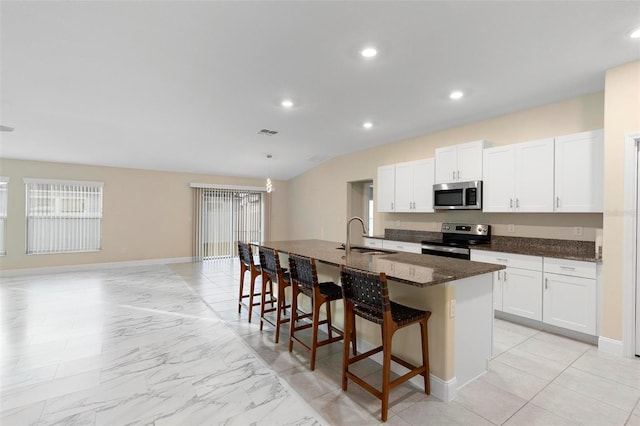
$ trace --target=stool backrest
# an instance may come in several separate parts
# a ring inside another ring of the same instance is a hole
[[[240,262],[244,264],[248,269],[253,263],[253,255],[252,250],[250,244],[238,241],[238,251]]]
[[[309,290],[313,290],[313,288],[318,286],[318,280],[315,259],[294,254],[289,254],[289,265],[291,280],[298,284],[299,287]]]
[[[282,274],[282,270],[280,265],[279,256],[277,250],[272,249],[261,246],[259,246],[259,254],[262,271],[270,275],[274,279],[278,280],[278,276]]]
[[[373,273],[343,266],[341,268],[341,283],[343,291],[343,296],[345,300],[351,303],[360,311],[364,310],[376,317],[382,317],[386,311],[390,311],[390,302],[386,277],[385,273]]]

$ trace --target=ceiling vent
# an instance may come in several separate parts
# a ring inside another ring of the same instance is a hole
[[[260,134],[258,135],[271,136],[275,135],[279,132],[278,131],[266,129],[262,129],[256,133]]]

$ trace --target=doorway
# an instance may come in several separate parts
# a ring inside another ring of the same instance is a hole
[[[356,216],[363,219],[368,231],[368,236],[373,236],[374,218],[373,193],[374,191],[372,179],[363,181],[348,182],[347,199],[347,219]],[[351,235],[353,245],[362,245],[364,242],[362,235],[357,232]]]

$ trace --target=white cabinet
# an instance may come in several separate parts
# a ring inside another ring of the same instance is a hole
[[[483,153],[483,211],[488,212],[554,212],[554,138],[547,138],[539,140],[485,149]]]
[[[557,137],[555,139],[555,212],[603,212],[603,170],[604,166],[603,157],[603,130],[598,130]]]
[[[377,248],[381,249],[383,240],[381,239],[373,238],[369,238],[365,237],[364,240],[364,246],[366,247],[373,248]]]
[[[433,212],[434,158],[396,164],[395,191],[395,212]]]
[[[395,165],[384,166],[378,167],[376,184],[377,196],[377,210],[380,212],[395,212]]]
[[[382,240],[382,248],[386,250],[408,252],[421,254],[421,244],[417,243],[405,242],[389,240]]]
[[[597,304],[596,267],[595,263],[557,259],[545,258],[544,263],[543,322],[557,326],[592,335],[596,335]]]
[[[382,212],[433,212],[434,158],[426,159],[378,167],[376,187],[377,187],[377,211]]]
[[[543,263],[541,257],[487,251],[471,250],[471,260],[481,262],[505,265],[507,269],[494,273],[494,308],[512,314],[535,320],[542,321],[542,269]]]
[[[482,140],[435,149],[435,183],[461,182],[470,181],[481,180],[483,172],[482,157],[483,150],[487,142]]]

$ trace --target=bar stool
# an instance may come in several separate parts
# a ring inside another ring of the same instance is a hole
[[[292,306],[286,303],[285,293],[285,289],[290,286],[290,274],[284,272],[280,265],[279,255],[277,250],[259,246],[259,251],[262,279],[260,330],[263,330],[263,325],[265,321],[276,328],[275,343],[279,343],[280,329],[281,324],[290,322],[290,318],[283,318],[283,314],[286,314],[286,309]],[[276,299],[274,308],[272,297],[270,309],[265,306],[269,301],[265,298],[268,293],[267,286],[271,286],[271,293],[273,297],[273,287],[274,283],[278,287]],[[267,317],[265,314],[276,311],[276,320],[274,321]]]
[[[251,322],[252,318],[253,307],[261,305],[260,301],[254,302],[254,297],[262,295],[260,292],[256,292],[255,285],[256,278],[261,275],[261,266],[255,264],[254,259],[253,252],[251,244],[240,242],[238,242],[238,252],[240,264],[240,283],[238,303],[238,313],[241,312],[242,307],[248,308],[248,321]],[[244,286],[245,276],[248,271],[250,275],[249,293],[244,293]],[[270,286],[266,293],[271,296],[271,290]],[[245,299],[249,299],[247,303],[243,303]]]
[[[314,371],[315,367],[317,348],[332,343],[343,340],[343,332],[331,323],[331,302],[342,298],[342,289],[333,282],[325,282],[319,283],[318,279],[315,259],[294,254],[289,254],[289,266],[292,289],[291,314],[289,352],[292,352],[294,340],[311,352],[310,370]],[[301,293],[311,299],[312,312],[301,314],[298,308],[298,297]],[[294,333],[312,327],[312,339],[310,347]],[[328,337],[318,342],[318,327],[326,323]],[[320,310],[323,304],[326,304],[326,319],[320,321]],[[312,322],[301,325],[297,322],[310,317]],[[355,349],[355,339],[353,343]]]
[[[395,303],[389,299],[387,282],[385,273],[377,274],[346,267],[341,265],[341,279],[345,308],[345,319],[344,334],[355,333],[354,314],[382,326],[382,345],[350,359],[348,343],[344,344],[343,361],[342,388],[346,391],[349,378],[382,401],[381,416],[383,422],[387,420],[389,392],[393,388],[417,375],[422,375],[424,379],[425,394],[430,394],[427,323],[431,313]],[[421,330],[422,352],[422,366],[416,366],[392,354],[392,338],[396,330],[414,324],[420,324]],[[348,366],[383,351],[382,391],[377,389],[350,371]],[[390,368],[392,360],[406,368],[410,371],[392,381],[390,377]]]

